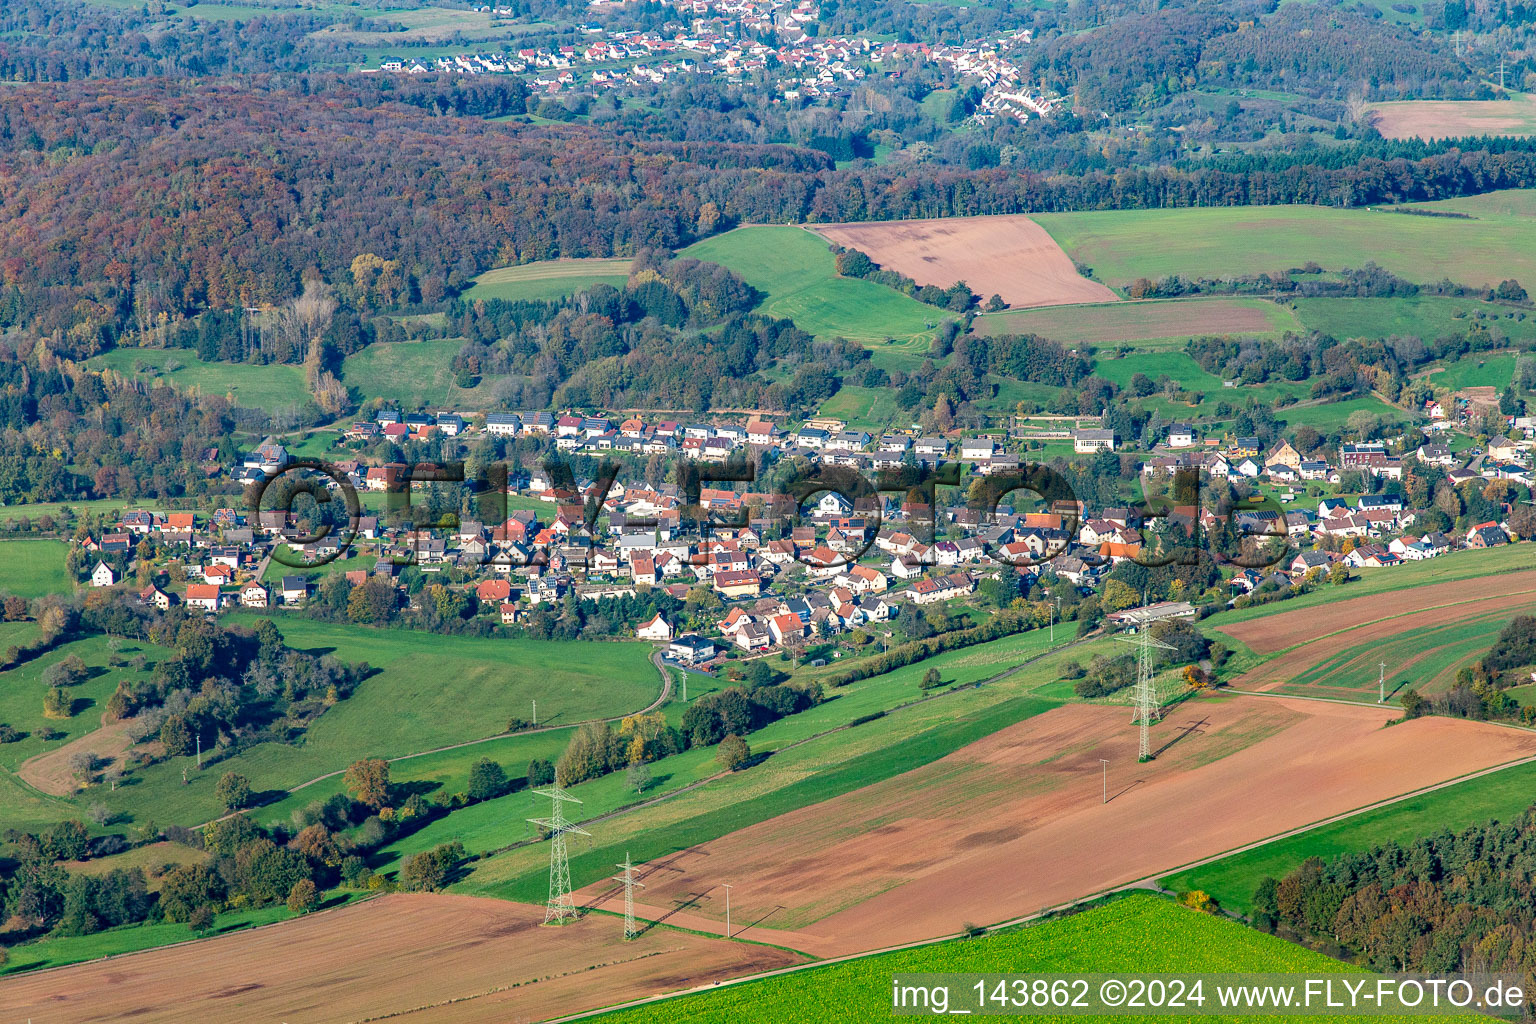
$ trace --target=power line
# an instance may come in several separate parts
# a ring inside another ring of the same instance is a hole
[[[631,940],[637,937],[639,933],[635,926],[634,909],[634,886],[644,887],[644,883],[639,882],[634,875],[634,869],[627,851],[626,860],[622,865],[615,866],[622,868],[623,874],[618,876],[613,876],[614,880],[621,881],[624,886],[624,915],[625,919],[624,936],[625,940]]]
[[[571,891],[566,835],[572,833],[590,837],[590,834],[564,817],[562,802],[570,802],[580,804],[581,800],[564,794],[557,775],[551,786],[547,789],[533,791],[535,795],[546,796],[552,799],[552,812],[550,818],[531,818],[527,820],[549,831],[551,848],[549,892],[546,908],[545,924],[562,924],[576,920],[577,914]]]
[[[1143,614],[1137,633],[1131,637],[1116,637],[1118,641],[1137,645],[1137,680],[1132,698],[1136,709],[1134,720],[1140,722],[1140,740],[1139,761],[1144,762],[1152,759],[1150,744],[1150,725],[1160,717],[1160,704],[1153,683],[1153,648],[1173,650],[1172,646],[1155,639],[1150,635],[1150,622]]]

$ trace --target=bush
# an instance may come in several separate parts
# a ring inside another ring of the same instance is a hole
[[[717,762],[724,769],[728,771],[735,771],[747,766],[751,759],[750,747],[740,736],[731,735],[726,737],[720,742],[716,757]]]
[[[878,711],[872,713],[857,717],[848,723],[849,727],[854,727],[874,721],[884,717],[886,712],[882,711]]]

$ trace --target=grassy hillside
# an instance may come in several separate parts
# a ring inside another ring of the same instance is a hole
[[[309,398],[301,366],[285,364],[255,365],[242,363],[204,362],[194,352],[184,349],[159,350],[130,348],[114,350],[88,360],[86,366],[93,369],[110,368],[129,377],[145,381],[162,381],[183,389],[195,389],[210,395],[232,394],[236,403],[242,407],[272,410],[303,405]]]
[[[658,1021],[703,1024],[809,1019],[805,1008],[815,1006],[814,1019],[829,1024],[887,1019],[892,1011],[892,975],[903,973],[1006,973],[1133,972],[1138,973],[1239,972],[1305,973],[1311,975],[1360,973],[1359,969],[1224,919],[1190,910],[1156,896],[1134,895],[1076,915],[986,937],[942,943],[820,967],[648,1005],[603,1017],[615,1024],[650,1024]],[[1031,1014],[1030,1021],[1084,1019]],[[1176,1015],[1144,1018],[1165,1021],[1184,1019]],[[1194,1019],[1214,1021],[1231,1019],[1204,1015]],[[1128,1021],[1144,1019],[1120,1014],[1116,1020]]]
[[[630,260],[626,258],[604,259],[568,259],[544,261],[510,267],[496,268],[477,277],[474,285],[462,295],[467,300],[488,299],[544,301],[562,298],[599,284],[621,287],[627,279]]]
[[[679,254],[727,266],[767,296],[758,309],[768,315],[792,319],[799,327],[819,337],[840,336],[876,346],[891,337],[906,348],[925,350],[935,326],[951,315],[876,283],[837,276],[832,252],[825,241],[799,227],[779,226],[742,227],[688,247]]]
[[[1536,220],[1488,207],[1471,220],[1407,216],[1365,209],[1345,210],[1310,206],[1270,206],[1040,214],[1036,219],[1076,261],[1092,267],[1100,280],[1124,287],[1140,276],[1154,279],[1177,274],[1192,278],[1215,278],[1283,270],[1314,261],[1328,270],[1362,267],[1368,260],[1414,282],[1448,279],[1472,286],[1492,285],[1509,278],[1536,282]]]
[[[450,363],[463,345],[462,339],[373,344],[346,358],[343,364],[343,381],[364,399],[378,397],[413,408],[418,406],[449,407],[462,403],[472,408],[489,402],[489,384],[483,381],[475,389],[464,389],[457,386]]]
[[[1424,295],[1406,298],[1299,298],[1292,303],[1296,315],[1307,328],[1342,338],[1379,338],[1393,335],[1416,336],[1428,341],[1444,335],[1468,332],[1479,326],[1486,328],[1492,335],[1518,340],[1536,340],[1536,317],[1527,312],[1479,300]]]
[[[332,653],[346,662],[366,662],[376,670],[352,695],[330,708],[310,728],[297,746],[265,742],[197,771],[190,758],[176,758],[136,773],[138,783],[109,792],[98,786],[76,798],[79,808],[97,800],[132,820],[191,823],[213,817],[221,808],[212,791],[220,775],[231,770],[248,776],[255,790],[271,795],[366,757],[393,757],[498,735],[512,717],[531,718],[531,701],[538,700],[540,725],[569,725],[594,718],[623,715],[648,705],[659,692],[660,680],[648,660],[649,646],[631,643],[573,643],[496,638],[454,638],[451,645],[434,634],[320,623],[288,616],[273,617],[289,645],[317,654]],[[120,672],[102,676],[100,694],[83,687],[79,695],[104,701]],[[254,625],[260,617],[247,613],[231,617],[240,624]],[[30,696],[41,709],[41,689]],[[181,776],[183,767],[191,767],[186,785]]]
[[[1191,337],[1202,335],[1240,334],[1255,337],[1279,337],[1284,331],[1301,331],[1302,325],[1287,307],[1261,298],[1212,298],[1141,301],[1038,308],[978,316],[972,328],[980,334],[1033,333],[1071,344],[1109,345],[1118,342],[1134,342],[1138,348],[1180,347]]]

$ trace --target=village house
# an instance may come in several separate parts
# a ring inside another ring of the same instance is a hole
[[[210,612],[215,612],[219,609],[221,602],[221,592],[219,586],[215,584],[189,584],[186,593],[186,603],[189,608]]]
[[[671,627],[659,613],[636,628],[636,637],[643,640],[662,641],[671,641],[674,632]]]

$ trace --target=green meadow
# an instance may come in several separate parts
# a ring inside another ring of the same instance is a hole
[[[66,568],[67,542],[47,539],[18,539],[0,540],[0,591],[31,598],[51,593],[69,593],[75,585]]]
[[[467,389],[458,386],[450,363],[463,345],[461,338],[373,344],[347,357],[343,364],[343,382],[365,400],[377,397],[409,407],[449,407],[463,403],[472,406],[489,403],[489,383],[483,380],[475,388]]]
[[[1189,278],[1218,278],[1286,270],[1313,261],[1327,270],[1362,267],[1370,261],[1411,281],[1428,282],[1447,279],[1471,286],[1490,286],[1508,278],[1536,282],[1536,219],[1511,213],[1489,204],[1471,220],[1403,215],[1365,209],[1337,209],[1314,206],[1226,207],[1040,214],[1034,217],[1075,260],[1093,268],[1098,278],[1121,288],[1141,277],[1155,279],[1176,274]]]
[[[92,369],[109,368],[135,379],[168,383],[184,390],[195,390],[208,395],[231,395],[238,406],[270,410],[300,406],[310,400],[302,368],[291,364],[258,365],[242,363],[204,362],[192,350],[122,348],[88,359],[85,365]]]
[[[469,301],[480,299],[547,301],[563,298],[599,284],[622,287],[627,280],[631,261],[627,258],[604,258],[600,259],[557,259],[494,269],[480,275],[462,297]]]
[[[1195,911],[1150,894],[1136,894],[1072,915],[976,938],[953,940],[816,967],[657,1002],[602,1017],[617,1024],[727,1024],[814,1019],[827,1024],[859,1024],[892,1016],[892,977],[898,974],[981,973],[1017,976],[1092,973],[1146,974],[1259,972],[1316,975],[1362,974],[1362,970],[1223,918]],[[1246,1018],[1176,1015],[1140,1016],[1112,1014],[1117,1021],[1226,1021]],[[1087,1017],[1032,1013],[1019,1017],[1034,1022],[1105,1020],[1111,1016]],[[958,994],[947,1005],[951,1013],[975,1004],[960,1002]],[[1330,1021],[1383,1019],[1332,1015]]]
[[[134,772],[133,784],[110,791],[98,786],[75,798],[75,817],[86,804],[98,801],[129,820],[192,823],[215,817],[222,809],[212,790],[226,770],[247,775],[256,791],[281,800],[283,791],[367,757],[397,757],[502,734],[513,717],[529,719],[536,699],[540,725],[573,725],[589,719],[627,714],[645,707],[659,694],[660,680],[648,660],[649,646],[635,643],[573,643],[502,638],[446,638],[432,634],[325,623],[276,614],[274,620],[290,645],[314,654],[333,654],[345,662],[366,662],[375,670],[351,695],[325,711],[295,745],[262,743],[197,769],[192,758],[177,758]],[[79,690],[75,696],[103,703],[122,672],[115,670]],[[26,688],[19,700],[41,712],[42,690]],[[253,612],[230,615],[231,623],[253,627],[261,617]],[[78,718],[82,728],[94,728],[98,712]],[[0,758],[9,757],[17,745],[0,746]],[[0,721],[5,720],[5,704],[0,702]],[[105,643],[97,638],[80,644]]]
[[[837,276],[834,257],[827,243],[807,230],[790,226],[756,226],[739,228],[689,246],[680,255],[720,264],[731,269],[766,296],[758,310],[767,315],[791,319],[801,328],[819,337],[840,336],[876,347],[891,338],[902,348],[925,352],[936,326],[952,315],[871,281]]]
[[[1291,304],[1297,317],[1308,328],[1340,338],[1382,338],[1394,335],[1419,337],[1426,341],[1453,334],[1470,332],[1479,327],[1485,328],[1493,336],[1525,341],[1536,340],[1536,313],[1474,299],[1422,295],[1403,298],[1297,298]]]

